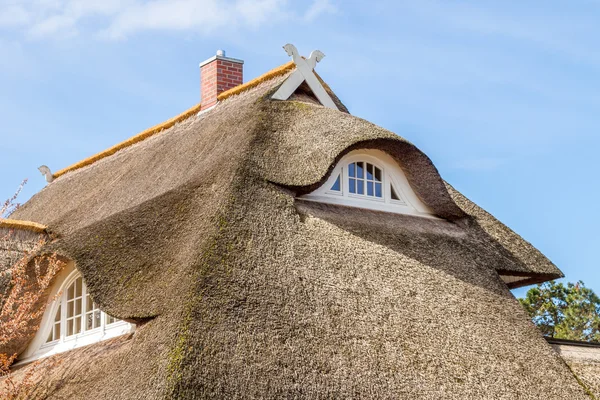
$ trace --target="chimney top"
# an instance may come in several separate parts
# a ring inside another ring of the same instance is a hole
[[[216,104],[218,95],[223,92],[243,83],[243,60],[231,58],[225,56],[225,51],[220,49],[210,58],[200,63],[201,93],[202,109],[206,108]]]
[[[243,60],[227,57],[226,58],[226,54],[225,50],[220,49],[216,51],[216,55],[211,57],[208,59],[200,63],[199,66],[201,68],[207,64],[208,64],[215,60],[221,60],[230,62],[234,63],[243,64],[244,62]]]

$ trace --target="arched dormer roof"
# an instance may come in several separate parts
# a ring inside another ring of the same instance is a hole
[[[317,189],[300,197],[307,200],[370,209],[374,210],[434,218],[434,212],[417,195],[412,188],[399,164],[388,154],[378,149],[357,149],[346,154],[339,160],[326,181]]]

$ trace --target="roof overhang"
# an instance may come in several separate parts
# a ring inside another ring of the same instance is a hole
[[[536,284],[541,283],[555,279],[563,277],[552,274],[521,274],[510,271],[511,272],[498,272],[500,277],[508,287],[510,289],[514,289],[522,287]]]

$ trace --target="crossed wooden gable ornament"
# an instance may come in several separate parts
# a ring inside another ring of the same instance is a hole
[[[292,59],[296,66],[295,70],[282,84],[272,97],[273,99],[282,100],[287,100],[304,81],[305,81],[321,104],[326,107],[338,110],[338,108],[315,75],[313,70],[318,62],[326,56],[321,51],[317,50],[313,51],[307,60],[300,56],[295,46],[291,44],[286,44],[283,48]]]

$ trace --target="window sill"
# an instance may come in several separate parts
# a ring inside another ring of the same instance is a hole
[[[46,343],[39,348],[40,349],[29,357],[21,360],[14,364],[16,366],[24,364],[43,358],[89,345],[97,343],[101,341],[111,339],[135,331],[135,325],[123,321],[119,321],[106,326],[102,331],[102,327],[98,328],[51,342]]]

